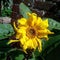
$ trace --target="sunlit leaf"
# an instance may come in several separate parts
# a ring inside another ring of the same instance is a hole
[[[14,33],[14,32],[13,28],[11,24],[0,24],[0,40],[3,39],[7,38],[13,35]]]
[[[28,18],[28,17],[27,13],[30,12],[31,14],[31,10],[28,8],[30,7],[28,7],[23,3],[22,3],[19,5],[20,9],[20,13],[23,17]]]
[[[49,29],[51,29],[49,30],[56,29],[60,30],[60,22],[57,21],[53,19],[49,18],[48,17],[49,25]]]
[[[24,56],[25,55],[21,54],[14,59],[16,60],[23,60]]]

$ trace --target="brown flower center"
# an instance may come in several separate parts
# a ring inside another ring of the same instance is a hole
[[[27,36],[30,38],[34,38],[36,35],[36,29],[31,27],[27,29]]]
[[[29,31],[31,35],[35,35],[35,33],[36,33],[34,29],[30,29],[30,31]]]

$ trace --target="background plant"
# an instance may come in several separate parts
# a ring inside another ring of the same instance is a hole
[[[12,11],[12,7],[13,1],[11,0],[1,0],[1,16],[10,16]]]

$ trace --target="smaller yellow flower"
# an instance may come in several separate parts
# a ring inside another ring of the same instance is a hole
[[[48,23],[48,19],[42,20],[41,17],[38,17],[37,14],[33,13],[32,14],[28,13],[29,18],[28,19],[24,18],[18,19],[17,24],[18,24],[17,28],[15,22],[13,24],[14,28],[16,32],[16,40],[12,40],[12,39],[7,43],[10,44],[14,42],[20,42],[20,46],[25,53],[27,53],[27,49],[31,49],[36,50],[37,47],[40,53],[42,50],[42,39],[40,38],[46,38],[47,41],[48,39],[48,34],[54,34],[54,32],[52,32],[48,29],[49,25]]]

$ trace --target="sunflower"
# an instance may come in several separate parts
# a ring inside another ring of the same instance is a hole
[[[9,44],[16,42],[20,42],[20,46],[24,52],[27,52],[27,49],[31,49],[36,50],[37,47],[40,53],[42,50],[42,38],[46,38],[44,39],[48,40],[48,34],[55,34],[48,29],[49,25],[48,23],[48,19],[42,20],[42,18],[37,16],[37,14],[33,13],[28,13],[29,18],[28,19],[24,18],[18,19],[17,22],[18,26],[16,27],[15,21],[13,24],[14,28],[16,32],[16,40],[11,39],[8,43]]]

